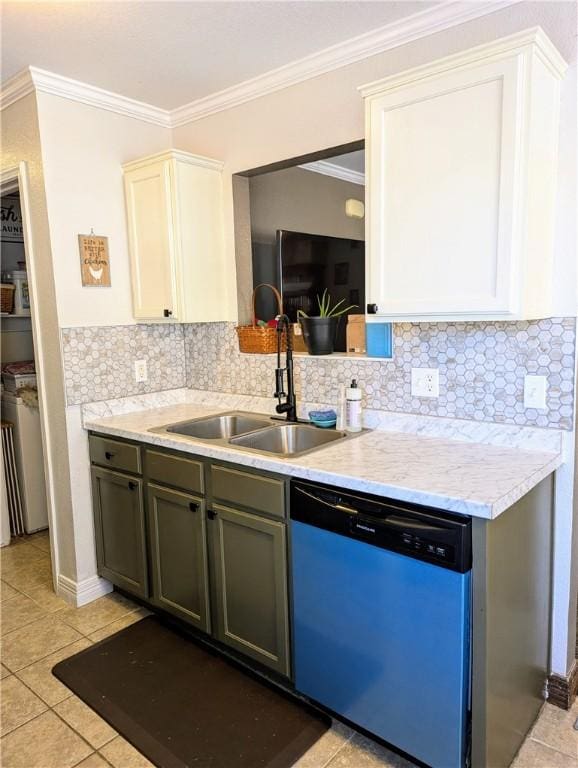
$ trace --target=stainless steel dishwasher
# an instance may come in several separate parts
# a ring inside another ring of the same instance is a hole
[[[467,517],[294,480],[291,487],[291,539],[293,591],[295,684],[298,691],[405,752],[435,768],[463,768],[468,762],[469,732],[471,523]]]

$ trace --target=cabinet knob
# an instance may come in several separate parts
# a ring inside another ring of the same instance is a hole
[[[114,457],[115,453],[113,452],[106,451],[105,454],[105,456],[106,460],[110,460]]]
[[[172,316],[172,311],[168,309],[164,309],[163,312],[164,317],[168,318],[168,317]]]
[[[199,504],[195,502],[190,502],[189,504],[189,508],[191,512],[195,512],[198,511],[199,507]]]
[[[208,519],[212,520],[216,518],[218,513],[213,510],[209,509],[207,511],[207,515]]]
[[[377,314],[378,310],[379,309],[377,304],[375,303],[368,303],[367,306],[367,314]]]
[[[133,491],[137,489],[138,485],[137,483],[133,481],[129,481],[128,486],[129,490]]]

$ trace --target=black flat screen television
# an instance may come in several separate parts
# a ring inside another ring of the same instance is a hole
[[[363,315],[365,306],[365,241],[282,230],[277,230],[275,244],[253,243],[253,264],[254,286],[265,281],[277,286],[282,294],[285,312],[293,322],[297,322],[297,310],[302,309],[308,314],[318,314],[317,299],[327,288],[333,304],[344,298],[344,305],[357,305],[350,313]],[[276,314],[274,300],[269,292],[259,290],[256,303],[257,318],[269,319]],[[339,321],[335,351],[346,351],[346,316]]]

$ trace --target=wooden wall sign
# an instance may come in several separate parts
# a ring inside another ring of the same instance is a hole
[[[110,274],[110,267],[108,247],[108,238],[106,237],[95,235],[91,233],[90,235],[78,235],[81,265],[82,285],[90,287],[110,287],[111,283]]]

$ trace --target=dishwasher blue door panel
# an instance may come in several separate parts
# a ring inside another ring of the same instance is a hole
[[[295,682],[297,690],[435,768],[462,768],[465,762],[469,672],[469,623],[470,573],[461,574],[292,520],[292,550]]]

